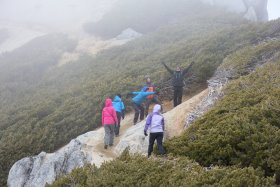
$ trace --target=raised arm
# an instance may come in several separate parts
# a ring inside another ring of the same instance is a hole
[[[166,64],[162,62],[162,63],[169,73],[173,74],[175,72],[173,70],[169,68]]]
[[[191,62],[191,64],[181,72],[183,73],[181,74],[185,75],[187,72],[188,74],[188,72],[194,63],[195,62]]]
[[[157,94],[156,93],[156,92],[143,92],[143,96],[147,97],[146,96]]]
[[[136,95],[140,93],[141,92],[133,92],[130,94]]]

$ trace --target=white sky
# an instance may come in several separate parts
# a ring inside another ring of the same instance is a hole
[[[72,25],[73,23],[82,22],[89,20],[93,20],[100,17],[104,11],[110,7],[110,4],[117,0],[0,0],[0,20],[2,19],[22,21],[29,21],[48,24],[57,24],[60,26],[68,25]],[[269,19],[275,19],[280,17],[280,0],[268,0]]]
[[[269,16],[269,20],[276,19],[280,17],[280,0],[268,0],[268,8]]]

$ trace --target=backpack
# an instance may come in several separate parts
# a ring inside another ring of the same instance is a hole
[[[146,91],[149,92],[154,92],[155,90],[153,86],[147,88],[150,88]],[[154,95],[150,95],[145,98],[149,99],[153,99],[154,97]]]

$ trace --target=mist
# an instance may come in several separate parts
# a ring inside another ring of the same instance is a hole
[[[47,28],[60,31],[61,30],[77,30],[77,26],[78,27],[87,21],[97,21],[101,19],[104,13],[110,10],[112,3],[116,0],[58,0],[40,0],[42,1],[32,0],[25,1],[19,0],[0,0],[0,20],[2,23],[5,22],[21,24],[40,25]]]
[[[7,23],[11,24],[12,23],[29,25],[31,27],[35,25],[38,27],[52,31],[77,31],[81,30],[82,25],[88,22],[97,22],[102,19],[103,15],[110,11],[114,5],[115,2],[119,1],[121,2],[123,0],[54,0],[40,0],[42,1],[32,0],[25,1],[19,0],[0,0],[0,23],[2,24]],[[280,12],[278,11],[280,6],[280,2],[277,0],[268,0],[268,4],[269,18],[274,19],[280,17]],[[127,9],[133,9],[136,7],[127,7]],[[234,0],[230,3],[234,6]],[[161,2],[165,3],[168,1],[164,0]],[[131,6],[137,6],[134,4]]]
[[[268,6],[269,20],[272,20],[276,19],[280,17],[280,1],[278,0],[268,0]]]

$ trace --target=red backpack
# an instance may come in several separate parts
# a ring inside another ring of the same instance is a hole
[[[149,92],[154,92],[155,90],[153,86],[147,87],[150,88],[146,91]],[[154,95],[150,95],[145,98],[149,99],[153,99],[154,97]]]

